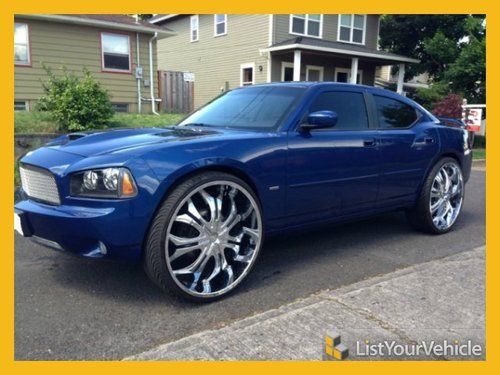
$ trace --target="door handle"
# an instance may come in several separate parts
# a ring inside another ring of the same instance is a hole
[[[376,141],[373,137],[372,139],[367,139],[363,140],[363,146],[366,147],[372,147],[376,145]]]
[[[418,141],[414,142],[414,145],[419,146],[421,146],[427,144],[431,144],[435,142],[435,139],[432,137],[424,137],[423,140]]]

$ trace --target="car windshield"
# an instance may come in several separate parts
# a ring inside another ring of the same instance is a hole
[[[289,112],[296,101],[304,92],[304,88],[296,87],[256,86],[230,91],[211,102],[182,121],[179,125],[210,126],[263,130],[265,131],[277,128],[284,117]]]

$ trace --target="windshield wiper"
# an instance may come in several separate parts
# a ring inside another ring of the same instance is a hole
[[[184,124],[181,126],[189,126],[204,127],[208,127],[212,126],[204,123],[187,123],[189,124]]]

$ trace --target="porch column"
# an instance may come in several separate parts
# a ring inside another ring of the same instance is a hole
[[[294,57],[293,76],[293,81],[300,81],[301,63],[301,51],[299,50],[295,50],[294,53]]]
[[[350,82],[351,84],[355,84],[357,83],[358,67],[358,59],[357,57],[353,57],[351,63]]]
[[[397,86],[397,93],[399,94],[403,94],[403,89],[405,70],[405,64],[399,64],[399,68]]]

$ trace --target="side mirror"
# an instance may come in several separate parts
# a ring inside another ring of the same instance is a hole
[[[319,111],[311,113],[308,115],[306,123],[301,124],[300,127],[302,130],[309,131],[314,129],[318,129],[334,127],[337,123],[338,117],[336,112],[327,110],[322,110],[324,111]]]

